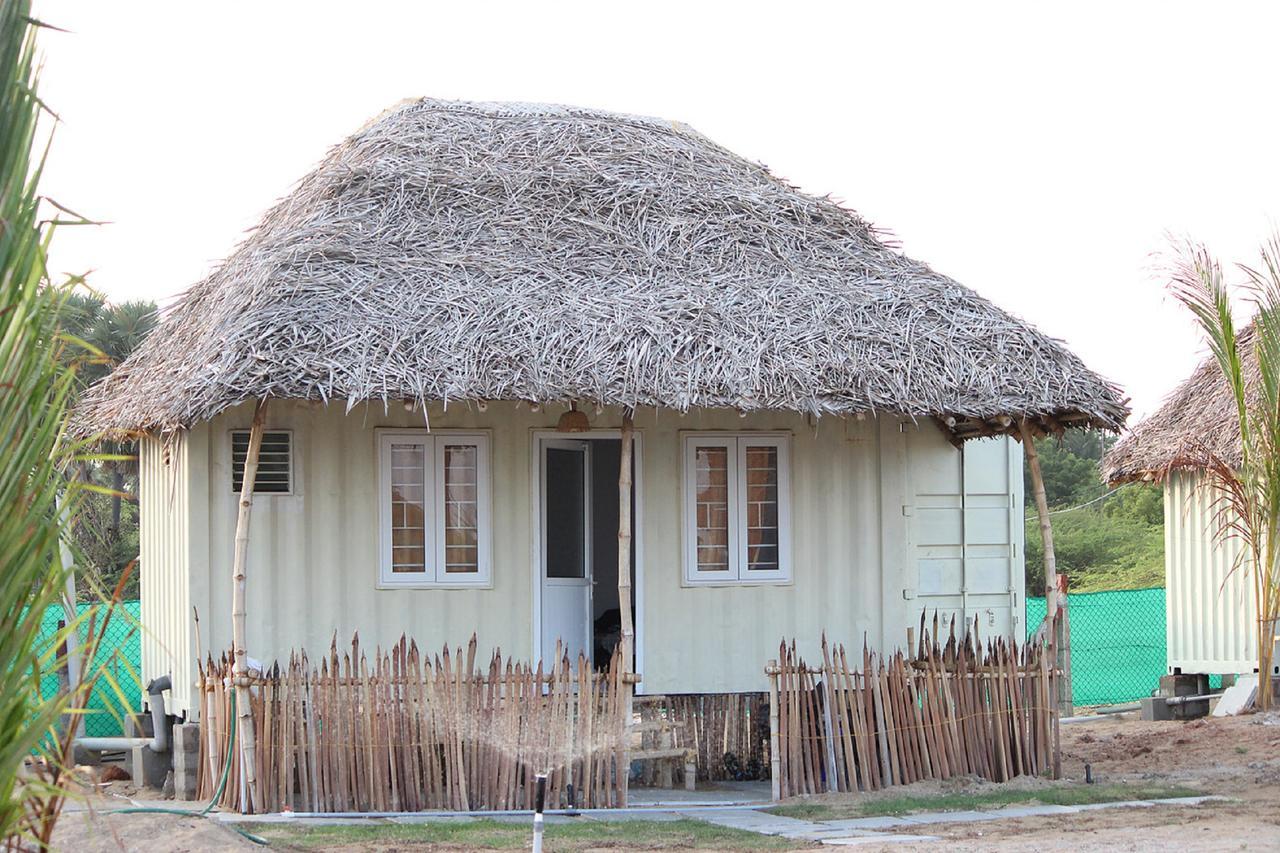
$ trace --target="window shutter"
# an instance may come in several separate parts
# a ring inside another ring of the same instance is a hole
[[[265,431],[263,437],[254,486],[254,494],[287,494],[293,492],[291,431]],[[232,431],[232,490],[238,494],[242,487],[250,434],[247,430]]]

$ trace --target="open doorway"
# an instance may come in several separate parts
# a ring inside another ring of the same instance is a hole
[[[618,589],[618,530],[619,512],[618,475],[622,442],[616,437],[584,433],[540,438],[538,442],[539,474],[539,516],[540,650],[544,660],[551,660],[558,641],[565,645],[571,657],[585,653],[598,669],[605,667],[622,634]],[[635,615],[635,557],[637,536],[633,535],[630,559],[632,575],[632,611]],[[636,527],[634,473],[636,460],[633,453],[633,531]]]

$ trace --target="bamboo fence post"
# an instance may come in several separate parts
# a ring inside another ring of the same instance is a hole
[[[778,660],[769,660],[767,672],[770,686],[770,711],[769,715],[770,737],[771,798],[775,803],[781,799],[781,756],[779,750],[779,715]]]
[[[823,674],[824,690],[822,705],[822,733],[824,744],[824,754],[825,786],[828,793],[836,793],[839,789],[839,773],[836,766],[836,760],[834,730],[832,715],[832,707],[835,695],[830,680],[831,671],[829,667]]]
[[[256,769],[256,748],[250,692],[248,685],[246,639],[246,575],[249,534],[255,481],[264,429],[267,402],[265,398],[256,403],[244,466],[236,527],[232,579],[232,618],[233,674],[237,700],[238,728],[242,760],[241,764],[251,808],[257,808],[258,792]]]

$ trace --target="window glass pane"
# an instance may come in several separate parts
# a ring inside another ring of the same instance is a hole
[[[391,448],[390,486],[391,490],[391,538],[392,550],[391,569],[393,573],[420,573],[425,571],[425,515],[424,511],[425,489],[423,480],[425,449],[423,443],[394,443]]]
[[[728,476],[729,450],[724,447],[705,446],[695,448],[696,504],[696,534],[697,568],[699,572],[729,572],[729,511]]]
[[[545,451],[546,480],[545,521],[545,548],[546,570],[548,578],[573,579],[586,577],[585,476],[586,455],[582,450],[548,447]]]
[[[451,574],[479,572],[478,550],[478,446],[469,444],[446,444],[443,451],[445,572]]]
[[[745,461],[746,501],[747,569],[751,571],[776,571],[779,567],[778,486],[778,452],[775,446],[747,446],[744,450]]]

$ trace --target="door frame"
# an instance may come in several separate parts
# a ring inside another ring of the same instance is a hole
[[[598,429],[577,433],[565,433],[550,429],[535,429],[530,431],[530,499],[531,545],[529,571],[528,575],[532,586],[532,648],[534,658],[541,654],[542,614],[542,444],[543,440],[617,440],[621,438],[621,429]],[[633,431],[633,472],[632,533],[635,555],[633,578],[635,605],[633,616],[635,635],[635,671],[642,675],[644,670],[644,633],[643,484],[643,432],[638,428]],[[644,693],[642,682],[635,686],[637,693]]]
[[[585,612],[588,637],[584,649],[589,657],[593,657],[592,619],[595,581],[593,556],[594,532],[594,509],[592,505],[592,492],[594,480],[594,453],[591,441],[562,436],[554,438],[541,438],[536,447],[539,455],[539,512],[537,529],[540,536],[547,521],[544,501],[547,486],[545,464],[549,451],[555,449],[580,454],[583,463],[582,472],[582,577],[554,578],[549,575],[550,567],[542,547],[538,554],[538,579],[540,595],[545,596],[547,587],[586,588]],[[546,651],[541,637],[537,647],[540,654]]]

